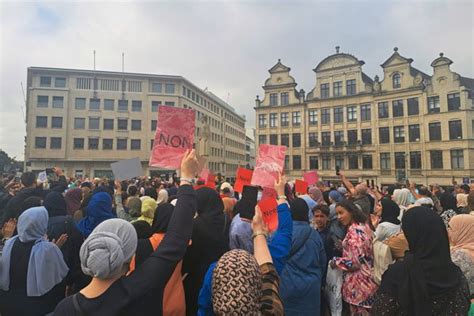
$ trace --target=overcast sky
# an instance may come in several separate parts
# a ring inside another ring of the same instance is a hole
[[[18,158],[23,159],[23,141],[25,134],[22,110],[24,104],[21,83],[25,85],[28,66],[36,66],[89,69],[93,67],[93,49],[97,52],[97,70],[117,71],[121,70],[121,53],[125,51],[125,70],[129,72],[182,75],[201,88],[206,87],[233,106],[239,114],[246,114],[248,126],[255,126],[254,102],[256,94],[263,95],[262,85],[269,75],[268,70],[281,58],[283,63],[291,68],[299,88],[308,92],[315,86],[315,75],[312,70],[322,59],[335,52],[334,46],[340,45],[341,51],[352,54],[366,62],[363,69],[370,77],[383,74],[380,65],[391,55],[395,46],[399,48],[399,54],[415,59],[413,65],[428,74],[432,73],[430,64],[441,52],[454,61],[452,69],[463,76],[474,77],[474,0],[424,1],[293,1],[161,1],[114,2],[110,1],[40,2],[34,3],[0,0],[0,148]]]

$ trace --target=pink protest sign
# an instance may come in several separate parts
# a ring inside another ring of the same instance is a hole
[[[256,161],[256,166],[254,170],[251,185],[259,185],[263,187],[274,187],[274,181],[278,179],[280,173],[283,171],[286,147],[273,145],[262,144],[259,147],[258,155]]]
[[[184,155],[185,151],[193,148],[195,127],[195,115],[194,110],[177,108],[169,106],[160,106],[158,112],[158,119],[156,132],[149,164],[151,166],[161,167],[169,169],[179,169]]]
[[[268,199],[272,199],[276,200],[278,196],[276,190],[272,188],[264,187],[263,189],[262,196],[261,200]]]
[[[304,176],[304,181],[306,181],[310,186],[315,184],[315,183],[319,181],[319,177],[317,172],[316,170],[314,171],[310,171],[305,173]]]

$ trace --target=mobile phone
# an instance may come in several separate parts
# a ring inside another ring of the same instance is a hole
[[[373,179],[371,181],[371,187],[374,188],[375,187],[375,183]]]
[[[407,178],[406,180],[406,186],[409,187],[410,186],[410,182]]]
[[[367,187],[370,187],[369,179],[366,179],[366,183]]]
[[[336,166],[336,175],[339,176],[340,174],[340,167],[338,166]]]
[[[57,174],[56,176],[55,169],[53,168],[46,168],[46,173],[48,182],[52,183],[50,182],[58,181]]]
[[[255,208],[257,204],[258,190],[258,188],[254,186],[244,186],[243,188],[242,197],[240,201],[239,200],[239,205],[238,210],[239,208],[240,217],[245,219],[252,220],[255,214]]]

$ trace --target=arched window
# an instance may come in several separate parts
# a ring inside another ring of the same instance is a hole
[[[392,79],[393,85],[393,87],[394,89],[402,87],[401,86],[401,85],[400,81],[401,77],[399,73],[395,73],[397,74],[394,74]]]

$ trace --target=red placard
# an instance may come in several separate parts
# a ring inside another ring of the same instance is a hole
[[[278,205],[276,199],[275,199],[269,198],[271,199],[265,199],[260,201],[258,204],[262,214],[263,220],[267,225],[269,232],[271,232],[275,231],[278,227],[278,220],[277,209]]]
[[[201,179],[207,180],[210,173],[210,170],[207,168],[203,168],[199,175],[199,178],[203,178]]]
[[[156,132],[151,155],[149,165],[159,167],[170,169],[179,169],[181,164],[182,159],[186,150],[190,150],[193,148],[195,127],[195,110],[178,108],[169,106],[160,106],[158,110],[158,119]]]
[[[237,171],[236,177],[236,181],[234,187],[234,191],[237,192],[242,193],[243,187],[246,185],[251,185],[252,176],[254,171],[243,168],[238,168]]]
[[[215,176],[213,173],[209,173],[207,178],[205,186],[210,187],[208,188],[216,189]]]
[[[270,199],[274,199],[276,200],[278,196],[276,190],[273,188],[264,187],[263,189],[262,196],[262,200],[270,198]]]
[[[278,181],[279,174],[283,171],[286,147],[284,146],[279,146],[273,145],[263,144],[259,146],[259,150],[258,155],[256,161],[256,166],[252,178],[251,185],[259,185],[263,187],[273,187],[277,179]]]
[[[305,181],[301,181],[303,180],[296,179],[295,182],[295,191],[296,193],[307,194],[308,192],[308,183]]]
[[[319,181],[319,176],[316,170],[314,171],[310,171],[305,173],[304,176],[304,181],[306,181],[310,186],[315,184],[315,183]]]

